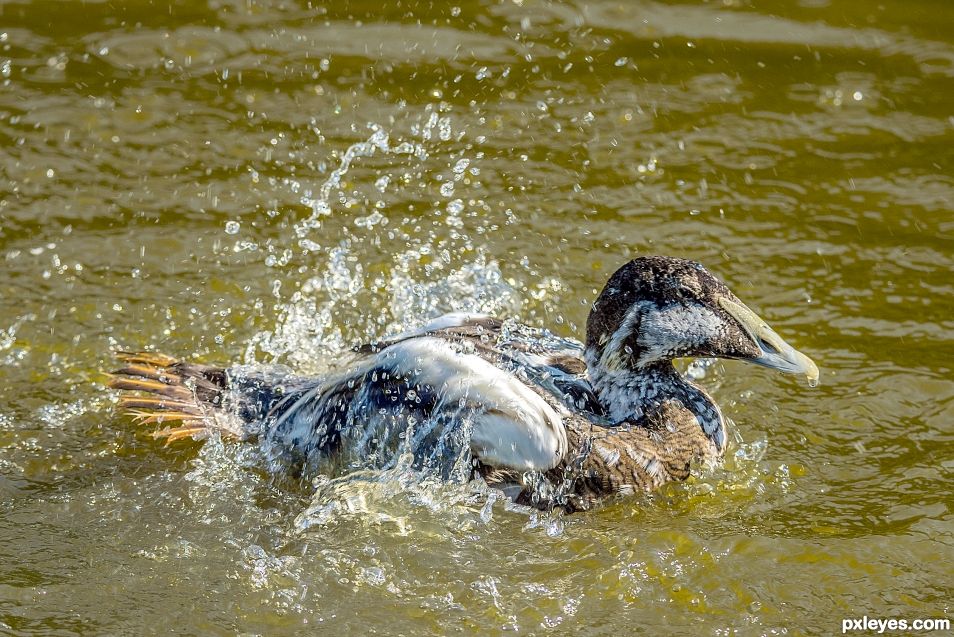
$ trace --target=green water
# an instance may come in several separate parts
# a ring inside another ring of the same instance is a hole
[[[633,2],[328,3],[210,0],[206,3],[2,2],[0,15],[0,632],[22,635],[121,634],[356,634],[803,635],[841,633],[841,619],[952,617],[954,593],[954,378],[950,367],[954,341],[954,5],[939,0],[661,3]],[[725,466],[659,492],[568,517],[514,511],[455,487],[403,484],[398,477],[313,487],[273,478],[250,446],[188,443],[165,448],[117,413],[103,384],[113,348],[152,348],[209,362],[278,362],[318,371],[350,344],[418,324],[442,311],[481,309],[580,337],[590,303],[610,272],[631,256],[662,252],[701,260],[823,371],[819,387],[739,363],[718,363],[703,381],[736,425]]]

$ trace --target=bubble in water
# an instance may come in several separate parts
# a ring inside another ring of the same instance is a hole
[[[440,188],[440,192],[442,196],[447,197],[453,196],[455,187],[453,182],[449,181],[442,184]]]
[[[686,374],[693,380],[701,380],[706,377],[708,368],[715,364],[715,359],[700,358],[692,361],[687,367]]]
[[[226,234],[233,235],[238,234],[240,230],[240,223],[237,221],[231,220],[225,223],[225,230]]]

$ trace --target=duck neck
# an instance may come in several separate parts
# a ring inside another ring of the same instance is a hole
[[[647,410],[666,401],[677,401],[694,414],[703,431],[721,453],[726,443],[724,419],[716,404],[703,389],[687,380],[677,371],[669,360],[660,360],[641,367],[617,369],[607,369],[601,365],[594,351],[588,348],[586,352],[586,362],[591,383],[598,398],[610,420],[617,424],[624,421],[637,422]]]

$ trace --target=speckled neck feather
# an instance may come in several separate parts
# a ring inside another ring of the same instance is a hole
[[[699,425],[720,453],[724,450],[726,442],[724,419],[718,407],[704,390],[684,378],[668,360],[641,369],[609,370],[600,364],[595,349],[587,348],[585,355],[590,380],[601,404],[612,422],[637,421],[648,410],[659,406],[662,402],[676,400],[695,415]]]

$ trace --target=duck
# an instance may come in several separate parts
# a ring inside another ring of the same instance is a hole
[[[480,480],[516,502],[540,509],[585,510],[610,497],[653,491],[668,482],[687,480],[694,467],[715,465],[724,456],[728,440],[726,419],[709,392],[678,371],[673,360],[689,358],[733,359],[807,377],[813,385],[820,374],[813,360],[787,343],[720,280],[697,261],[665,256],[640,256],[615,270],[590,308],[583,343],[520,322],[481,314],[447,313],[417,329],[353,348],[317,376],[300,375],[283,366],[205,365],[153,352],[117,351],[121,366],[109,375],[108,386],[122,392],[117,404],[139,423],[160,425],[151,435],[169,442],[214,436],[262,445],[272,469],[302,477],[391,468],[402,462],[449,480]]]

